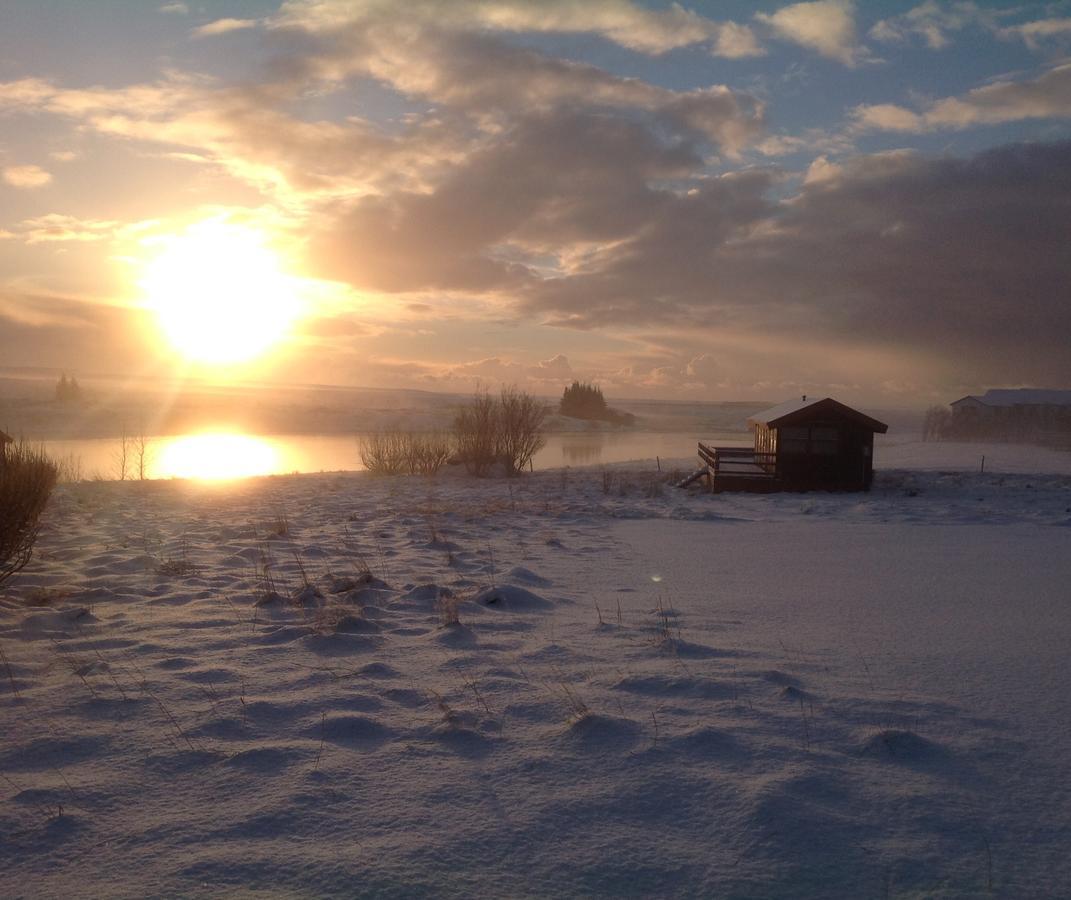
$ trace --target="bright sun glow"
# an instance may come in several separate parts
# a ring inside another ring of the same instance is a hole
[[[266,245],[265,235],[252,228],[214,221],[192,226],[183,233],[159,239],[159,250],[146,265],[139,283],[148,304],[156,313],[162,331],[171,344],[191,361],[215,364],[243,363],[257,357],[279,341],[286,333],[298,313],[298,281],[282,272],[277,255]]]
[[[224,480],[270,474],[279,471],[279,455],[275,447],[267,441],[246,435],[231,433],[203,433],[170,439],[160,447],[155,466],[155,478],[189,478],[207,480]]]

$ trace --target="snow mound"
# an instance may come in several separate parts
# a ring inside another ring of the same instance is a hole
[[[472,629],[461,623],[451,623],[443,626],[433,634],[433,639],[444,646],[456,648],[470,648],[475,646],[477,642],[476,636]]]
[[[745,749],[738,739],[729,732],[709,726],[699,726],[679,735],[670,738],[663,743],[670,750],[704,759],[721,759],[738,756],[742,757],[746,755]]]
[[[375,719],[358,715],[331,716],[308,728],[305,733],[306,738],[320,739],[337,744],[351,746],[360,746],[377,745],[385,742],[393,736],[391,731]]]
[[[520,587],[512,585],[504,585],[486,589],[476,594],[473,600],[482,606],[515,611],[545,610],[553,608],[553,603],[539,595]]]
[[[652,674],[650,675],[629,675],[622,678],[614,685],[615,689],[637,694],[654,697],[688,697],[710,699],[723,699],[733,695],[733,687],[710,679],[698,676],[687,676]]]
[[[275,774],[280,772],[300,761],[307,755],[307,751],[297,747],[269,746],[247,748],[236,753],[226,760],[226,765],[253,773],[268,774]]]
[[[515,566],[509,570],[508,574],[511,579],[527,584],[536,586],[545,587],[551,586],[552,582],[548,579],[535,573],[529,569],[522,566]]]
[[[944,748],[928,740],[909,730],[887,729],[874,734],[866,740],[861,749],[862,754],[909,763],[921,763],[937,761],[947,758],[948,754]]]
[[[612,752],[620,752],[630,749],[642,738],[644,730],[639,724],[629,719],[590,712],[571,720],[566,731],[566,737],[570,744],[577,746],[587,751]]]

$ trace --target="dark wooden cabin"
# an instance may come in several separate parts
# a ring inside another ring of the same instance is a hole
[[[873,476],[873,445],[875,433],[885,434],[888,426],[831,398],[811,400],[804,397],[771,408],[750,418],[747,423],[754,431],[754,448],[710,447],[700,442],[699,455],[703,466],[681,485],[705,476],[712,491],[805,491],[810,490],[855,491],[869,490]]]

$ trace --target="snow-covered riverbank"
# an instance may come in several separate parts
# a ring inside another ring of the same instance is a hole
[[[1070,883],[1071,800],[1063,773],[1071,716],[1064,668],[1071,627],[1065,592],[1071,571],[1071,474],[1022,455],[1011,473],[942,472],[940,465],[882,471],[871,495],[711,495],[674,490],[651,466],[544,472],[516,480],[377,479],[358,473],[263,478],[219,486],[182,482],[80,484],[61,487],[49,511],[37,558],[1,598],[0,891],[6,896],[228,894],[644,896],[1062,896]]]

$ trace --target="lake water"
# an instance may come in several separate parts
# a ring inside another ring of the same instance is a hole
[[[144,469],[146,478],[188,477],[221,479],[247,476],[363,469],[359,451],[360,435],[275,435],[257,436],[221,433],[148,438]],[[749,435],[741,433],[725,434],[690,432],[587,432],[547,434],[545,447],[533,458],[534,469],[597,465],[643,459],[695,459],[697,441],[748,445]],[[44,441],[47,451],[60,460],[71,462],[76,477],[117,479],[121,464],[122,448],[118,438]],[[138,454],[135,446],[128,445],[126,456],[127,478],[138,478]]]

